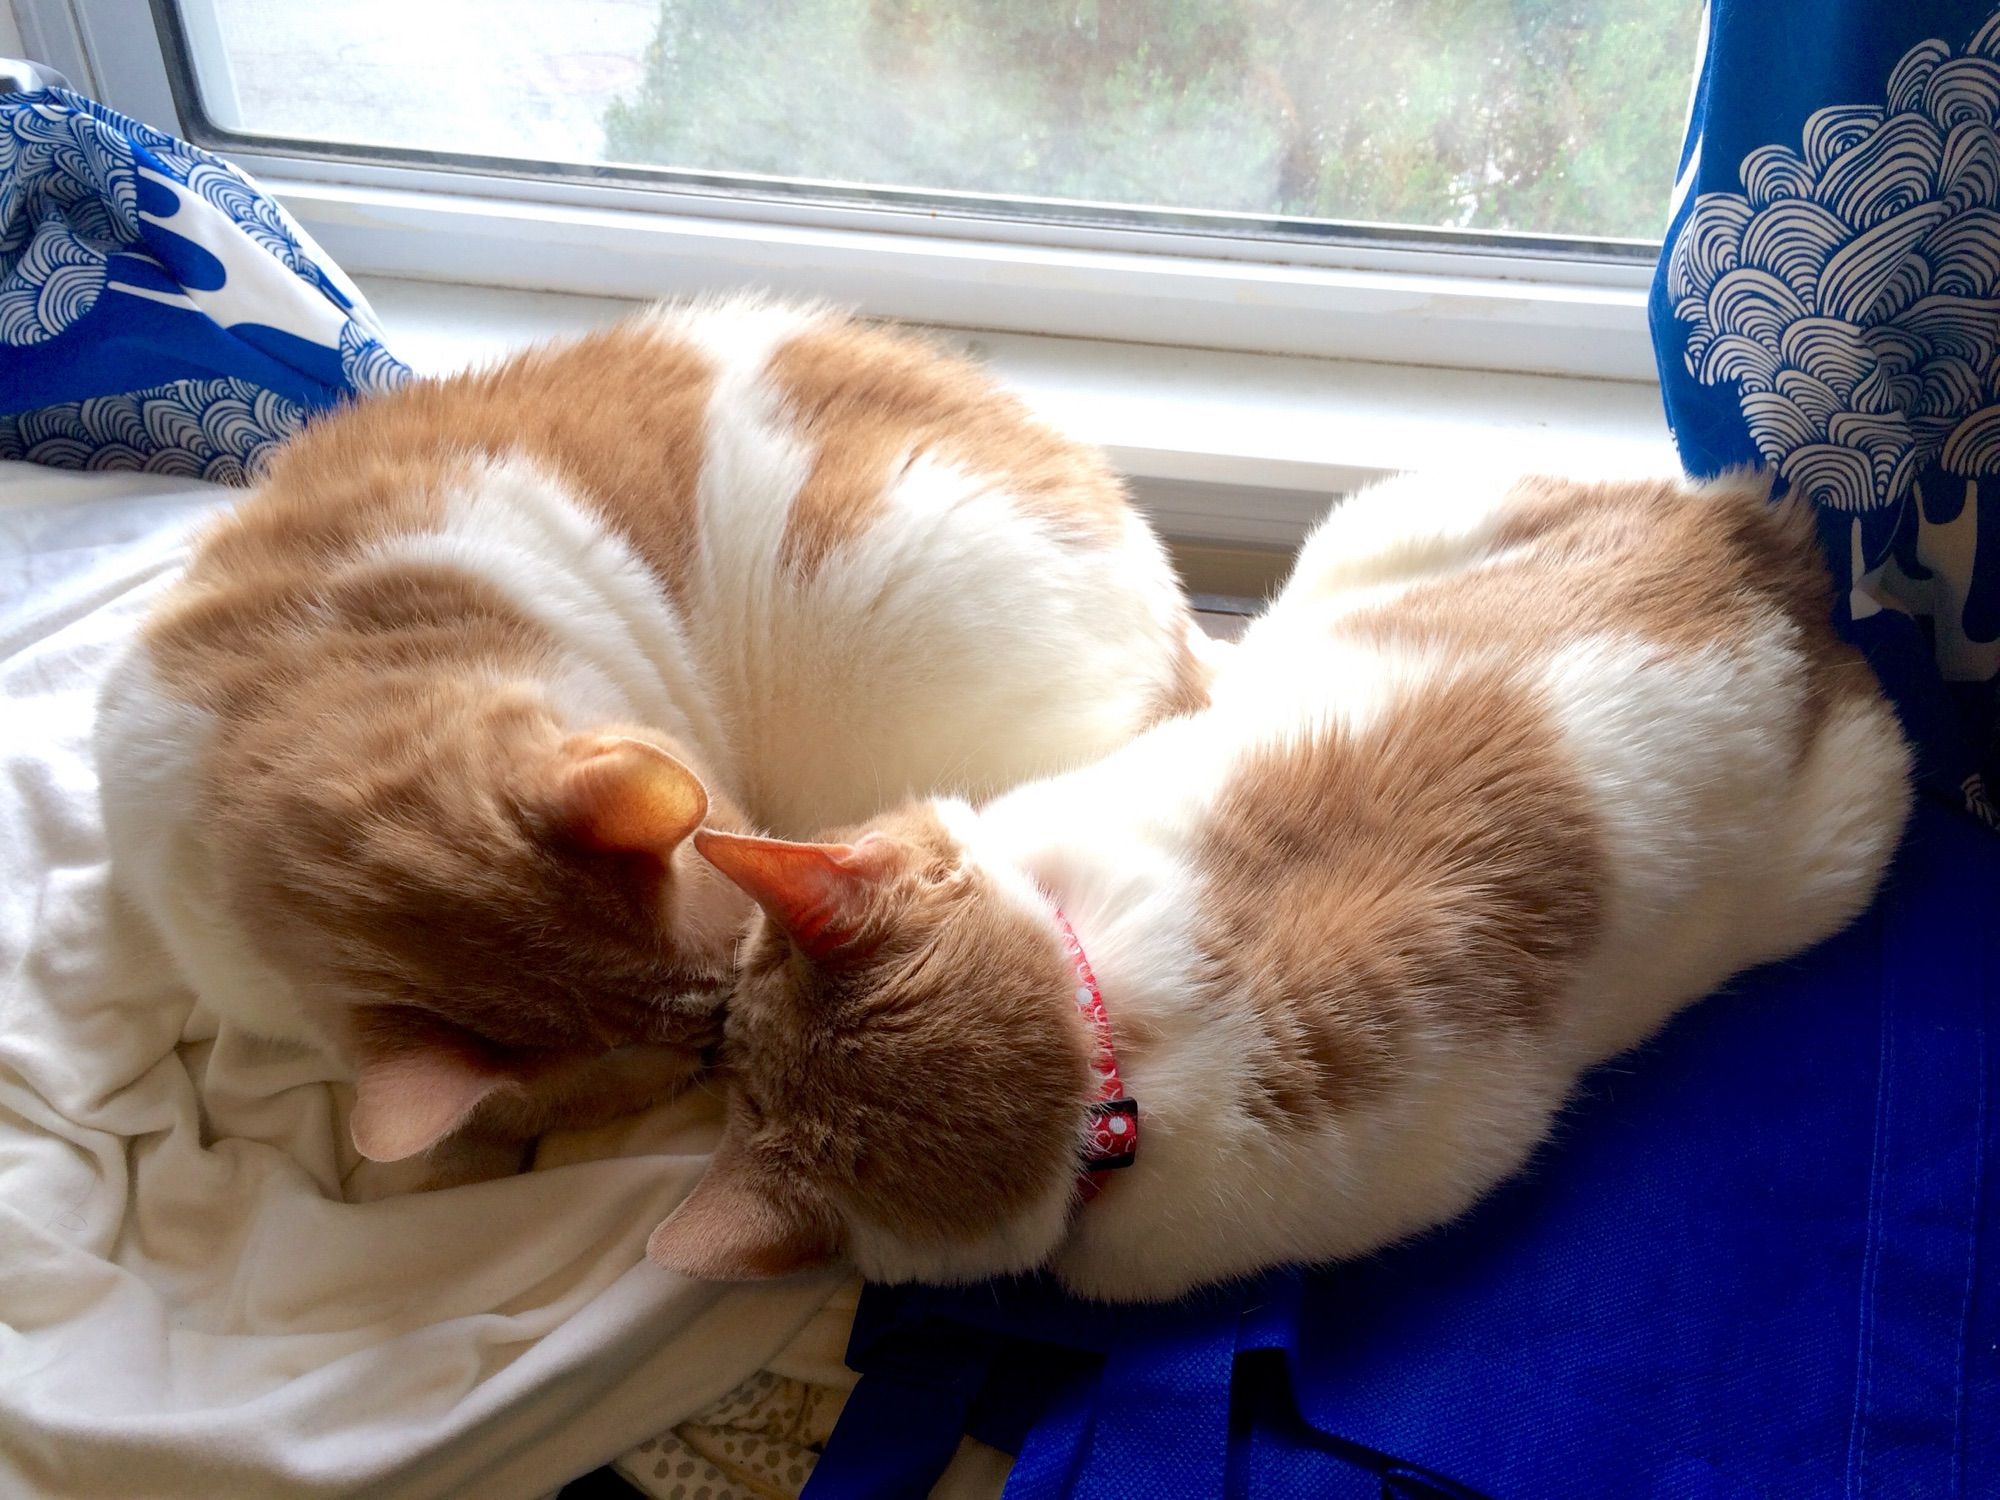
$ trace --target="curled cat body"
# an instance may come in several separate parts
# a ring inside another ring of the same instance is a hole
[[[105,689],[98,752],[116,878],[158,926],[184,977],[223,1019],[255,1035],[315,1043],[355,1076],[354,1143],[378,1161],[431,1152],[437,1182],[507,1169],[507,1141],[651,1102],[685,1078],[708,1041],[748,901],[684,842],[697,824],[801,833],[940,789],[980,796],[1100,755],[1205,694],[1184,600],[1163,549],[1099,457],[1050,431],[973,367],[919,342],[811,308],[740,298],[657,309],[609,330],[330,412],[287,444],[248,500],[212,529]]]
[[[1078,1294],[1109,1300],[1163,1298],[1279,1265],[1355,1257],[1453,1218],[1525,1162],[1585,1069],[1636,1044],[1736,972],[1826,938],[1868,903],[1907,818],[1909,755],[1868,668],[1829,628],[1831,593],[1805,509],[1769,503],[1767,483],[1743,474],[1707,485],[1401,477],[1339,504],[1304,548],[1290,582],[1218,670],[1208,710],[1163,723],[1098,763],[1020,787],[984,804],[921,801],[818,844],[703,831],[696,844],[764,908],[745,951],[721,1050],[731,1100],[724,1140],[697,1190],[653,1235],[652,1258],[693,1275],[767,1276],[844,1255],[877,1280],[958,1281],[1046,1267]],[[1087,1203],[1079,1173],[1102,1080],[1066,921],[1101,994],[1124,1091],[1138,1101],[1138,1151]]]

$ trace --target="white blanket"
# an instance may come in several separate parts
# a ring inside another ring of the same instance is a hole
[[[189,527],[228,496],[191,482],[135,476],[83,476],[0,463],[0,1254],[0,1496],[143,1497],[532,1495],[546,1492],[705,1407],[769,1360],[830,1296],[836,1278],[809,1278],[750,1291],[689,1284],[643,1263],[645,1235],[695,1181],[715,1133],[712,1101],[697,1095],[623,1127],[545,1146],[535,1173],[456,1191],[347,1203],[356,1167],[327,1060],[223,1031],[178,981],[142,926],[111,894],[90,744],[95,688],[116,649],[177,566]]]

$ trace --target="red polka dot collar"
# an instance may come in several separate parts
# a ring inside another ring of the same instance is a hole
[[[1100,1192],[1107,1172],[1133,1165],[1138,1147],[1140,1119],[1138,1101],[1125,1093],[1118,1071],[1112,1029],[1097,980],[1071,924],[1059,906],[1053,910],[1061,941],[1076,974],[1075,1003],[1094,1029],[1095,1045],[1091,1062],[1096,1097],[1089,1107],[1087,1153],[1077,1186],[1086,1203]]]

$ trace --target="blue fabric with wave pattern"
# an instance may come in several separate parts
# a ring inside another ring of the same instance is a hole
[[[1667,239],[1650,306],[1668,415],[1686,465],[1698,475],[1761,460],[1817,505],[1823,541],[1841,582],[1839,619],[1888,684],[1921,746],[1926,784],[1996,827],[1995,790],[2000,784],[2000,15],[1987,0],[1900,0],[1892,6],[1789,0],[1715,0]]]
[[[411,374],[386,348],[362,297],[276,204],[237,169],[201,150],[70,92],[53,89],[0,97],[0,456],[71,468],[148,470],[239,483],[251,478],[272,448],[318,410],[349,396],[392,388]]]

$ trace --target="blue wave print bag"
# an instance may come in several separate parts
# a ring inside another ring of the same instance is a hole
[[[0,96],[0,456],[71,468],[148,470],[229,483],[247,483],[273,447],[317,410],[350,396],[394,388],[411,374],[385,347],[365,300],[281,208],[237,169],[205,152],[64,89]]]
[[[2000,12],[1965,0],[1901,0],[1894,5],[1715,2],[1650,312],[1666,408],[1684,464],[1697,475],[1759,461],[1814,504],[1839,587],[1838,621],[1883,677],[1919,747],[1924,780],[1933,793],[2000,828],[1993,790],[2000,785]]]

